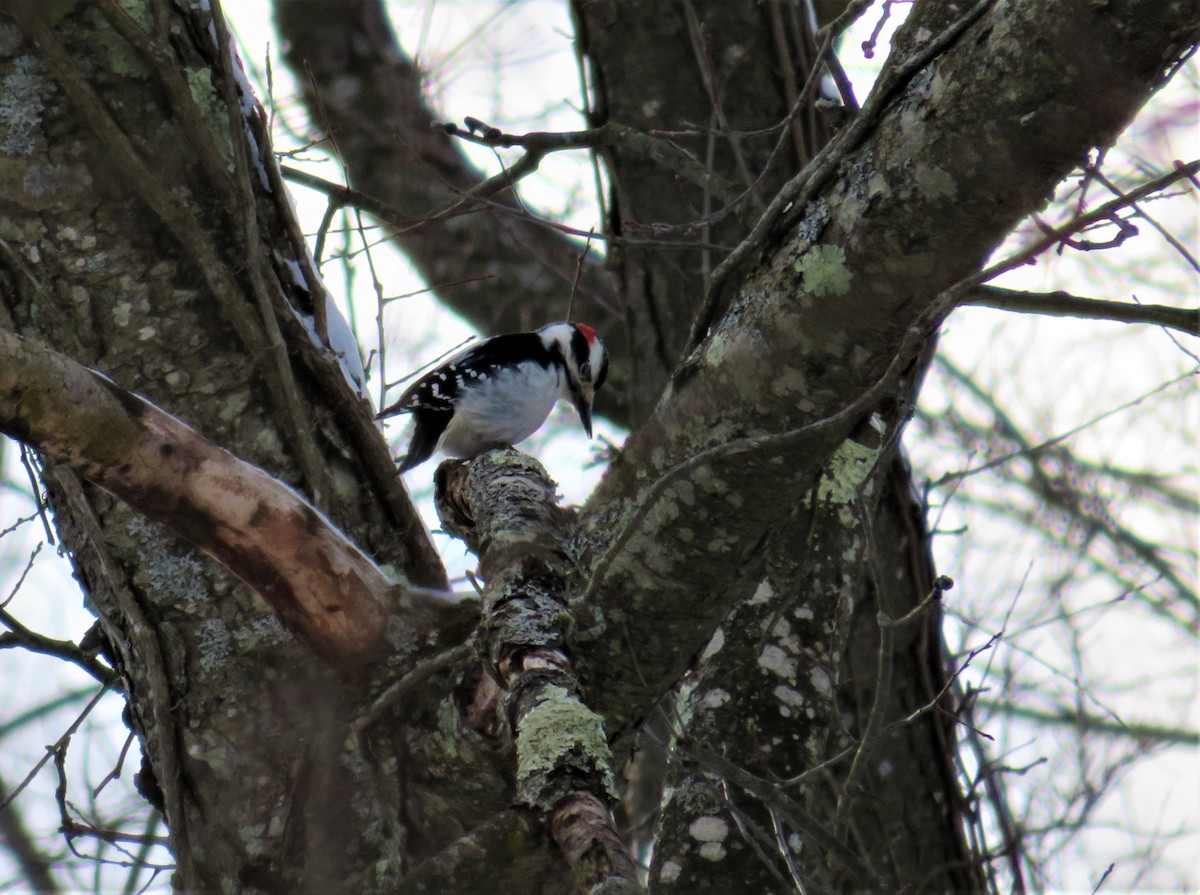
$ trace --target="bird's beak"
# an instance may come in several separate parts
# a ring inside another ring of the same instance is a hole
[[[594,386],[590,383],[582,383],[574,393],[574,404],[581,420],[583,426],[589,438],[592,437],[591,409],[594,395]]]

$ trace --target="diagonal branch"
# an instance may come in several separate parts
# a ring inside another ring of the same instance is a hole
[[[884,101],[871,128],[847,141],[841,165],[827,172],[815,192],[793,189],[796,206],[777,216],[793,224],[748,240],[758,251],[727,316],[716,324],[676,373],[652,420],[635,431],[590,500],[583,519],[593,607],[608,619],[638,618],[620,634],[580,644],[594,676],[587,682],[617,741],[637,725],[736,601],[754,592],[766,540],[827,463],[835,482],[853,482],[850,460],[871,450],[852,436],[878,413],[913,401],[912,383],[898,376],[888,394],[859,403],[894,363],[911,332],[930,336],[941,320],[938,304],[977,284],[979,271],[995,248],[1092,146],[1113,140],[1191,41],[1200,39],[1200,15],[1194,10],[1123,12],[1062,3],[971,7],[982,17],[917,71],[907,62],[899,71],[909,79],[883,78]],[[1082,75],[1063,87],[1051,115],[1036,85],[1054,79],[1069,66]],[[914,162],[910,147],[915,127],[921,134],[922,156]],[[1111,89],[1115,71],[1122,73],[1121,90]],[[853,407],[855,420],[840,417]]]
[[[613,121],[584,131],[562,132],[534,132],[517,135],[502,132],[473,118],[466,118],[467,132],[451,122],[437,126],[446,133],[472,143],[492,148],[524,148],[527,154],[505,172],[466,192],[464,199],[494,194],[535,169],[542,158],[553,152],[584,148],[595,150],[619,148],[655,161],[698,186],[708,190],[728,206],[739,205],[746,194],[672,143]]]
[[[1016,253],[982,270],[977,278],[980,283],[993,279],[1003,273],[1028,263],[1046,250],[1059,243],[1069,244],[1070,237],[1098,223],[1106,221],[1116,221],[1118,212],[1134,205],[1140,200],[1151,196],[1182,180],[1194,180],[1200,169],[1200,158],[1186,163],[1176,162],[1174,170],[1148,180],[1127,192],[1056,227],[1043,226],[1044,235]]]
[[[0,430],[58,460],[172,530],[218,560],[265,599],[289,629],[328,658],[354,663],[374,658],[385,648],[388,618],[398,607],[406,623],[424,631],[436,626],[441,603],[434,594],[393,582],[360,550],[297,493],[258,468],[233,456],[167,413],[51,349],[10,332],[0,331]]]

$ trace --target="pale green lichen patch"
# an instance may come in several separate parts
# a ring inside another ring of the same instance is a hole
[[[723,364],[733,346],[733,340],[727,328],[722,328],[710,336],[704,348],[704,363],[710,367],[717,367]]]
[[[916,186],[925,200],[935,200],[945,198],[954,198],[957,192],[957,188],[953,177],[943,170],[935,166],[922,164],[917,166],[915,173]]]
[[[856,498],[859,488],[869,475],[878,457],[878,449],[866,446],[852,440],[845,440],[833,455],[825,469],[818,488],[818,497],[821,501],[843,504],[852,503]]]
[[[849,290],[852,276],[846,265],[846,256],[841,246],[821,245],[812,248],[794,263],[794,268],[802,276],[804,290],[810,294],[819,297],[845,295]]]
[[[606,793],[614,799],[617,795],[611,769],[612,760],[601,716],[589,709],[565,689],[551,685],[544,689],[541,701],[522,718],[517,743],[517,777],[519,790],[536,804],[540,779],[557,770],[573,768],[598,777]]]
[[[9,155],[25,156],[32,155],[36,146],[36,136],[40,127],[45,101],[55,88],[48,76],[48,70],[41,60],[31,55],[24,55],[15,59],[8,74],[0,82],[0,152]]]
[[[222,157],[231,172],[235,170],[233,144],[230,137],[224,105],[212,81],[212,74],[208,68],[188,69],[186,73],[191,95],[201,115],[214,137]]]

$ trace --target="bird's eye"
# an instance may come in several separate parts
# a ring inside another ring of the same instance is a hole
[[[591,363],[585,361],[579,368],[580,377],[582,381],[589,381],[591,378]]]

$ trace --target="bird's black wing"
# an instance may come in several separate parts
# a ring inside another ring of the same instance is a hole
[[[512,333],[489,338],[467,348],[423,376],[407,388],[398,400],[378,413],[376,418],[424,410],[449,413],[455,400],[462,390],[472,382],[488,375],[497,367],[518,362],[523,359],[531,359],[548,366],[551,361],[550,354],[536,333]]]

